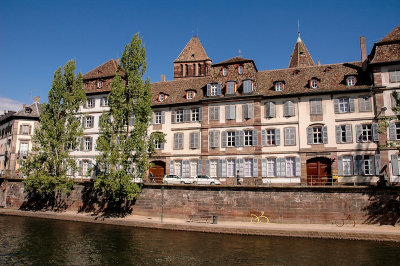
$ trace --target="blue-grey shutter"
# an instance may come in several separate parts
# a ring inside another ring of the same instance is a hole
[[[342,143],[342,136],[341,132],[342,134],[341,126],[335,126],[336,138],[336,142],[338,143]]]
[[[183,112],[183,122],[190,122],[190,109],[184,109]]]
[[[78,164],[79,174],[81,177],[83,174],[82,160],[78,160]]]
[[[337,159],[338,174],[339,176],[343,176],[343,158],[342,156],[338,156]]]
[[[235,145],[236,147],[240,147],[240,130],[236,130],[235,133]]]
[[[214,147],[214,142],[213,144],[214,138],[214,131],[210,131],[209,134],[209,147],[212,148]]]
[[[202,175],[202,160],[198,160],[198,164],[197,175]]]
[[[244,161],[243,159],[239,159],[239,173],[242,178],[244,175],[244,167],[243,163],[244,165]]]
[[[281,176],[281,158],[276,158],[276,164],[275,168],[276,176],[279,177]]]
[[[354,97],[350,97],[349,100],[349,112],[355,112],[355,99]]]
[[[85,128],[85,117],[82,117],[82,128]]]
[[[165,144],[163,141],[160,145],[160,149],[163,150],[164,150]]]
[[[288,112],[288,116],[294,116],[295,114],[294,107],[294,103],[292,101],[288,101],[288,109],[289,107]]]
[[[253,146],[258,146],[258,132],[257,130],[253,130],[253,137],[252,135],[253,141]]]
[[[354,175],[364,175],[363,162],[363,157],[361,155],[357,155],[355,156],[354,165]]]
[[[391,141],[395,141],[397,139],[396,134],[396,124],[394,122],[390,122],[389,125],[389,138]]]
[[[199,108],[199,121],[202,121],[203,117],[203,110],[202,109],[204,108],[200,107]]]
[[[333,99],[334,105],[334,111],[335,113],[339,113],[339,100],[340,99],[337,98]]]
[[[327,126],[323,126],[322,128],[323,142],[325,144],[329,143],[328,142],[328,137]]]
[[[210,161],[211,160],[207,159],[205,161],[205,174],[209,176],[210,176]]]
[[[253,158],[253,177],[258,177],[258,160],[257,158]]]
[[[354,174],[353,170],[354,172],[353,162],[351,162],[350,165],[350,175],[353,175]],[[349,157],[351,158],[352,161],[353,159],[353,157]]]
[[[378,123],[372,123],[372,130],[373,140],[375,141],[379,141],[379,134]]]
[[[285,117],[289,116],[289,101],[285,101],[287,102],[284,102],[284,115]]]
[[[207,96],[210,96],[211,94],[211,84],[207,84]]]
[[[313,136],[312,127],[307,127],[307,144],[311,145],[312,143],[313,145]]]
[[[262,160],[262,177],[267,177],[267,160],[268,159],[264,158]]]
[[[165,124],[165,111],[161,111],[161,124]]]
[[[217,176],[220,177],[222,176],[222,159],[219,159],[217,163]]]
[[[183,160],[182,163],[182,176],[185,177],[189,177],[190,175],[190,165],[189,160]]]
[[[286,158],[280,158],[281,160],[280,166],[281,170],[280,168],[281,173],[281,177],[285,177],[286,175]]]
[[[222,94],[221,91],[221,84],[220,81],[217,85],[217,95],[221,95]]]
[[[261,132],[261,140],[262,146],[266,146],[266,141],[267,143],[266,138],[266,130],[263,129]]]
[[[301,176],[301,162],[300,157],[296,157],[295,160],[296,165],[295,163],[296,170],[295,168],[296,176]]]
[[[346,133],[346,142],[349,143],[353,142],[352,137],[352,126],[349,124],[348,123],[345,127]]]
[[[194,140],[194,136],[195,132],[191,132],[189,136],[190,136],[190,147],[191,149],[195,148],[194,145],[195,147]]]
[[[275,140],[276,146],[280,146],[281,144],[281,138],[280,129],[275,129]]]
[[[130,117],[129,121],[129,125],[132,126],[135,124],[135,116],[133,113]],[[151,119],[151,124],[153,124],[154,118],[154,114],[153,112],[152,121]]]
[[[362,140],[362,125],[358,124],[356,124],[356,140],[357,142],[361,142]]]
[[[227,133],[226,131],[222,131],[221,134],[221,147],[224,148],[226,147],[227,143],[226,144],[227,140]]]
[[[226,105],[225,110],[226,114],[225,118],[226,116],[226,120],[230,120],[231,119],[230,116],[230,105]]]
[[[267,102],[266,105],[266,116],[267,118],[271,118],[275,117],[276,113],[275,112],[275,103],[273,102]]]
[[[214,147],[218,148],[219,146],[219,131],[216,131],[214,134],[214,138],[213,143],[214,141]]]
[[[89,151],[92,151],[93,147],[93,137],[90,137],[90,146]]]
[[[178,137],[179,133],[175,133],[174,136],[174,148],[175,150],[179,149],[179,135]]]
[[[380,154],[376,154],[375,157],[375,174],[378,175],[380,174],[381,166],[381,156]]]
[[[222,159],[221,162],[221,177],[226,177],[227,175],[227,163],[226,159]]]
[[[171,123],[175,123],[175,120],[176,112],[177,111],[173,110],[171,112]]]
[[[393,175],[398,176],[399,174],[399,167],[398,158],[398,154],[392,154],[391,157],[392,173]]]
[[[254,108],[252,103],[250,104],[248,104],[248,118],[253,118],[254,110],[253,112]]]
[[[150,123],[151,125],[155,123],[155,112],[152,112],[151,115],[150,119]],[[129,121],[129,125],[131,125],[131,118]]]
[[[240,140],[239,146],[242,147],[244,146],[244,131],[241,131],[240,129],[239,134],[240,135],[239,142]]]
[[[194,136],[195,140],[194,139],[195,148],[199,148],[200,137],[200,133],[199,132],[195,132]]]
[[[249,105],[245,104],[243,106],[243,117],[244,119],[248,119],[249,118],[248,115],[249,111],[248,110],[248,106]]]

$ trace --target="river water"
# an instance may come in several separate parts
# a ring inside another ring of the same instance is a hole
[[[125,265],[400,265],[400,243],[336,240],[308,239],[281,237],[267,237],[171,231],[85,223],[0,215],[0,265],[114,265],[118,264]]]

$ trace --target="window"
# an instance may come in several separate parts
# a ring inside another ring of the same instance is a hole
[[[82,163],[82,176],[87,176],[89,173],[89,161],[87,160],[83,160]]]
[[[348,77],[347,78],[347,85],[350,86],[355,86],[356,81],[355,76],[350,76]]]
[[[286,158],[286,177],[291,177],[296,176],[296,165],[295,158]]]
[[[158,111],[154,112],[154,124],[162,124],[162,113],[161,111]]]
[[[359,111],[362,112],[370,112],[371,110],[371,97],[369,96],[364,96],[359,98]]]
[[[227,147],[235,147],[235,131],[228,131],[227,134]]]
[[[337,113],[341,113],[354,112],[355,110],[355,99],[351,97],[346,97],[344,98],[336,98],[332,101],[334,101],[334,112]]]
[[[274,145],[276,144],[275,139],[275,129],[267,129],[266,132],[266,145],[269,146]]]
[[[245,159],[244,162],[244,176],[247,177],[252,177],[253,175],[253,159]]]
[[[352,139],[352,126],[350,125],[338,125],[340,126],[336,126],[336,142],[339,143],[349,143],[353,142]]]
[[[227,69],[224,67],[222,70],[223,76],[226,76],[227,74]]]
[[[85,128],[93,128],[94,122],[94,117],[92,116],[87,116],[85,119]]]
[[[28,143],[26,142],[21,142],[20,145],[19,151],[20,157],[26,158],[25,157],[27,156],[28,152]]]
[[[227,89],[226,94],[234,94],[236,90],[236,82],[234,81],[228,81],[227,84]]]
[[[175,133],[174,136],[174,150],[179,150],[183,149],[183,133]]]
[[[22,128],[22,134],[26,135],[30,134],[29,133],[30,126],[28,125],[23,125]]]
[[[191,120],[192,122],[199,121],[200,121],[200,108],[194,108],[192,109],[191,110]]]
[[[185,64],[185,76],[189,76],[189,68],[188,64]]]
[[[289,127],[284,129],[285,141],[285,146],[297,145],[296,144],[296,128],[292,127]]]
[[[275,85],[275,91],[282,91],[283,89],[283,82],[276,82]]]
[[[273,102],[267,102],[266,105],[266,116],[267,118],[271,118],[275,117],[276,113],[275,108],[275,103]]]
[[[313,115],[317,115],[322,114],[322,100],[320,99],[311,99],[310,102],[310,114]]]
[[[365,156],[364,157],[364,175],[373,175],[374,173],[374,157],[372,156],[367,155]]]
[[[210,177],[217,177],[218,161],[219,160],[210,160]]]
[[[97,86],[99,89],[103,87],[103,82],[99,80],[97,83]]]
[[[290,117],[294,116],[295,111],[294,110],[294,103],[291,101],[288,101],[284,102],[284,116],[286,117]]]
[[[344,113],[349,112],[349,99],[347,98],[340,98],[339,101],[339,111],[340,113]]]
[[[90,98],[86,100],[88,101],[87,102],[86,107],[89,108],[94,108],[95,106],[95,99],[91,98]]]
[[[267,161],[267,177],[272,177],[276,176],[276,159],[274,158],[268,158]]]
[[[162,93],[160,93],[158,99],[159,102],[163,102],[165,99],[165,95]]]
[[[175,122],[178,123],[182,123],[183,121],[183,110],[181,109],[179,109],[175,111]]]
[[[235,120],[236,112],[235,112],[236,110],[235,105],[226,105],[226,119],[229,120]]]
[[[202,71],[201,64],[198,64],[198,75],[201,76],[202,75]]]
[[[87,151],[91,151],[92,149],[92,137],[84,137],[84,150]]]
[[[251,93],[253,89],[253,84],[252,80],[245,80],[243,83],[243,93]]]
[[[198,166],[199,168],[198,162],[197,160],[194,160],[190,161],[190,176],[193,177],[197,176],[198,172]]]
[[[244,119],[249,119],[253,118],[253,104],[251,103],[247,103],[249,104],[243,104],[242,109],[243,107],[243,115]]]
[[[392,141],[400,140],[400,123],[390,122],[389,125],[389,139]]]
[[[240,66],[238,68],[238,73],[241,74],[243,73],[243,68],[244,67]]]
[[[175,174],[179,176],[182,176],[182,161],[180,160],[175,160]]]
[[[372,125],[370,124],[365,124],[360,126],[362,126],[362,132],[361,141],[363,142],[367,142],[372,141]]]
[[[216,84],[211,84],[211,87],[210,96],[214,96],[219,95],[218,92],[218,85]]]
[[[314,79],[313,78],[310,82],[310,84],[311,88],[316,89],[314,88],[318,88],[319,83],[318,80]]]
[[[312,144],[322,144],[323,142],[323,138],[322,127],[312,127]]]
[[[389,72],[390,78],[390,82],[394,83],[396,82],[400,82],[400,69],[395,69],[397,70],[390,70]]]
[[[209,109],[209,120],[212,121],[219,120],[219,106],[210,106]]]
[[[343,156],[343,175],[348,176],[352,175],[353,173],[352,174],[353,167],[352,156]]]
[[[191,133],[190,134],[190,147],[191,149],[195,149],[199,148],[199,132],[193,132]]]
[[[244,145],[247,146],[253,146],[253,131],[251,130],[245,130],[244,133]]]
[[[155,149],[163,149],[162,141],[161,143],[160,141],[156,139],[154,142],[155,146]]]
[[[109,105],[108,98],[109,97],[103,97],[102,100],[103,105],[102,103],[103,106],[108,106]]]
[[[227,162],[227,177],[235,177],[236,174],[235,159],[228,159]]]
[[[186,94],[186,98],[189,99],[193,99],[194,95],[194,92],[192,91],[187,91]]]
[[[209,143],[211,148],[218,148],[219,146],[219,131],[210,131],[209,134]]]

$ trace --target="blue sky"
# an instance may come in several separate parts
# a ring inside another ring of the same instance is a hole
[[[32,102],[33,96],[39,95],[46,102],[54,71],[71,59],[76,59],[77,70],[85,73],[112,58],[120,57],[124,47],[138,31],[143,39],[147,52],[148,66],[146,75],[154,82],[159,81],[161,74],[166,74],[168,80],[173,79],[173,62],[194,34],[198,35],[209,57],[216,63],[238,55],[239,48],[243,57],[253,59],[259,70],[286,68],[297,38],[297,21],[300,20],[301,36],[315,62],[319,59],[322,64],[355,61],[360,59],[359,37],[365,35],[368,54],[374,43],[380,40],[400,23],[400,1],[256,1],[210,1],[206,0],[164,1],[26,1],[0,1],[0,112],[16,104]]]

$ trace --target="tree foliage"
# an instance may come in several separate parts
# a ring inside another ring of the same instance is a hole
[[[138,196],[140,192],[140,186],[133,180],[143,180],[149,165],[149,152],[154,151],[154,146],[153,139],[147,134],[151,119],[151,87],[149,79],[143,80],[143,76],[147,68],[145,48],[142,44],[142,40],[137,33],[125,48],[121,58],[120,68],[116,73],[111,86],[111,91],[109,97],[109,102],[110,112],[101,114],[100,123],[100,133],[97,143],[97,150],[101,153],[97,158],[97,177],[95,180],[95,187],[103,193],[110,199],[116,202],[121,202],[127,200],[131,200]]]
[[[35,134],[33,138],[33,151],[22,165],[22,171],[27,177],[25,181],[25,186],[32,191],[35,191],[45,195],[50,195],[58,191],[67,192],[71,190],[74,181],[66,175],[67,166],[75,169],[76,165],[74,160],[69,157],[69,150],[77,148],[78,143],[77,138],[82,135],[80,119],[76,115],[81,105],[85,102],[86,98],[81,74],[75,75],[75,61],[71,60],[66,63],[64,67],[64,74],[61,67],[55,71],[51,89],[49,91],[47,104],[42,104],[42,109],[40,115],[40,128],[35,129]]]

